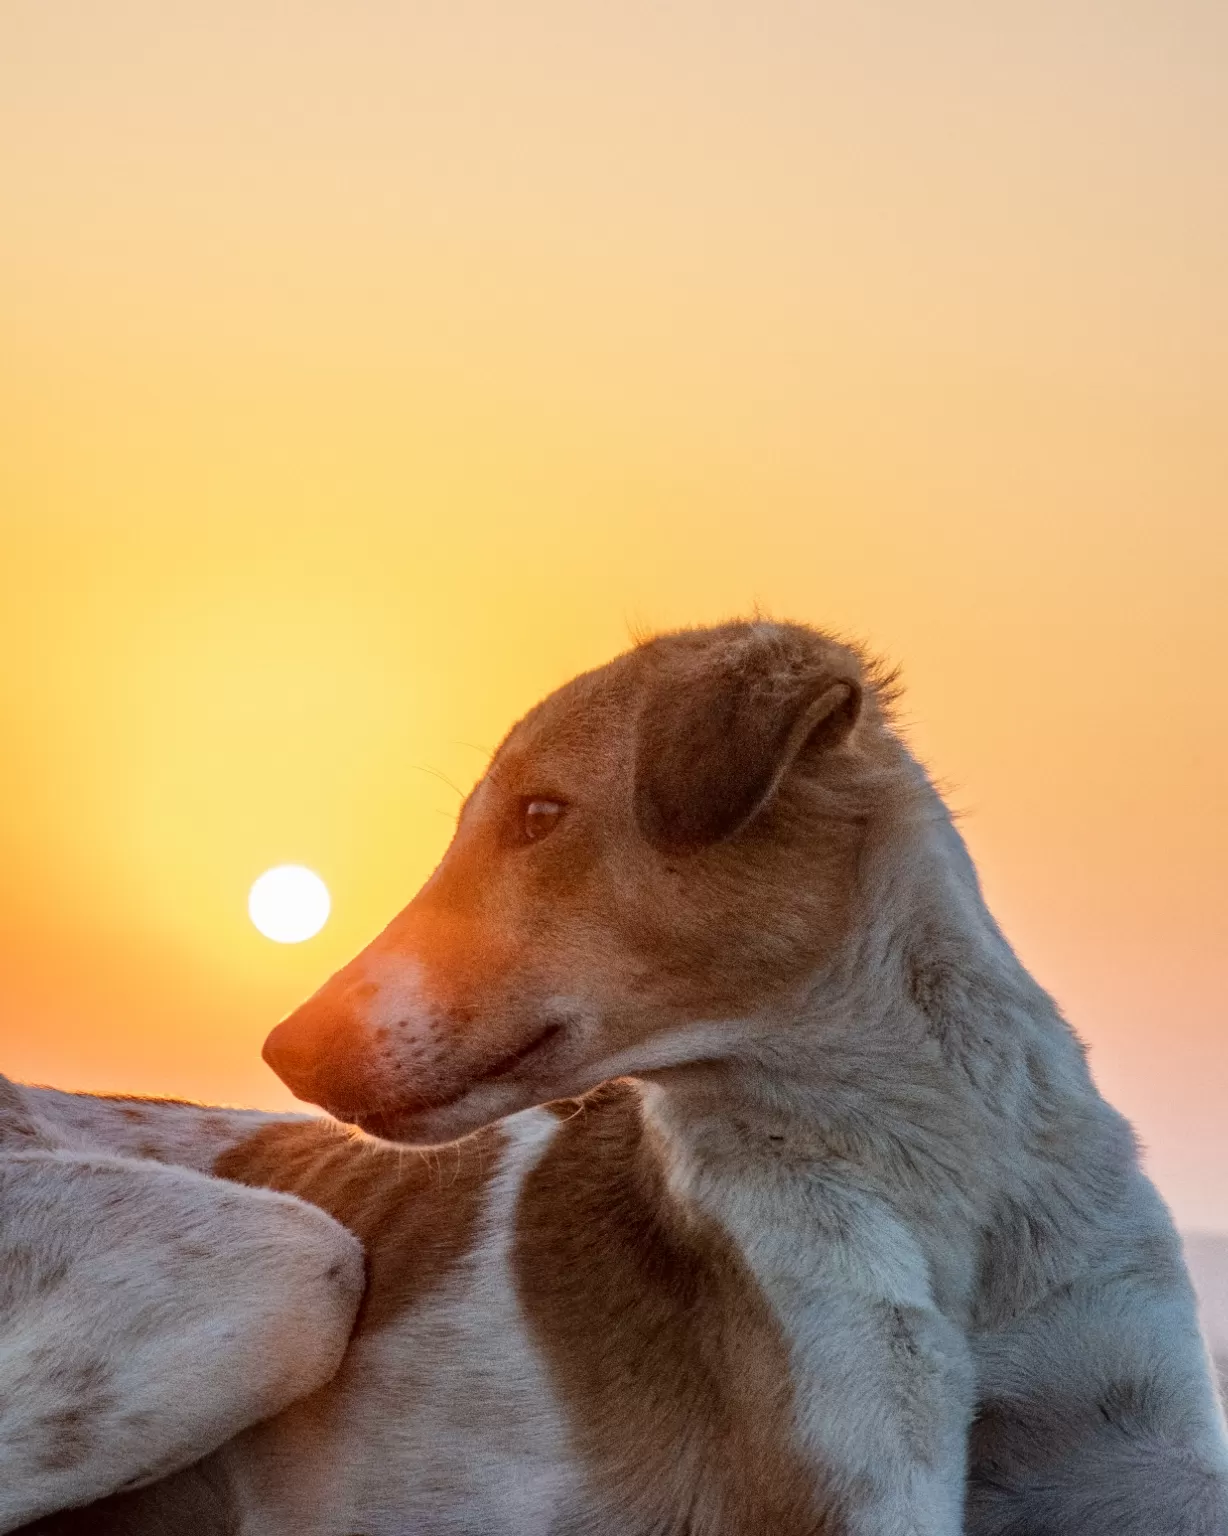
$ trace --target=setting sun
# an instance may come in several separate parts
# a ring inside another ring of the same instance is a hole
[[[270,868],[254,882],[248,895],[248,911],[254,926],[266,937],[279,943],[299,943],[317,935],[328,919],[331,904],[328,889],[318,875],[303,866],[290,864]]]

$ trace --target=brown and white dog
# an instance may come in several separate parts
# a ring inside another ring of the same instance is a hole
[[[44,1514],[162,1478],[325,1383],[340,1363],[363,1288],[363,1257],[354,1237],[310,1204],[266,1191],[238,1189],[180,1168],[67,1148],[19,1087],[0,1077],[0,1532]]]
[[[189,1149],[153,1107],[122,1124],[113,1108],[49,1094],[46,1113],[112,1145],[117,1135],[178,1160],[315,1200],[364,1240],[372,1283],[347,1360],[330,1386],[156,1491],[91,1511],[88,1531],[253,1536],[958,1536],[1223,1536],[1228,1530],[1228,1447],[1176,1235],[1162,1202],[1140,1171],[1130,1129],[1094,1090],[1078,1041],[998,932],[945,806],[889,725],[890,686],[852,650],[804,627],[758,622],[659,637],[559,690],[514,728],[463,809],[453,844],[431,880],[383,934],[270,1036],[266,1057],[295,1090],[378,1140],[330,1124],[237,1121]]]

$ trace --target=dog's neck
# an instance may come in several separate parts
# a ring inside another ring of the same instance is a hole
[[[984,904],[970,859],[941,801],[931,790],[907,817],[870,830],[861,863],[854,935],[785,1017],[748,1021],[744,1037],[718,1059],[654,1072],[644,1084],[645,1107],[679,1194],[718,1211],[748,1200],[777,1205],[781,1222],[794,1221],[798,1202],[836,1176],[849,1178],[909,1225],[927,1226],[937,1248],[962,1255],[949,1282],[955,1291],[967,1290],[978,1235],[1013,1178],[1020,1140],[1051,1124],[1108,1112],[1091,1083],[1080,1046],[1053,1003],[1019,963]]]

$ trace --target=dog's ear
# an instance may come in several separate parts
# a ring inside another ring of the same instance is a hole
[[[672,658],[653,678],[638,723],[633,804],[638,825],[648,841],[662,851],[689,852],[732,837],[749,824],[770,801],[799,756],[834,750],[848,738],[861,711],[862,689],[850,654],[847,666],[833,665],[833,656],[801,653],[770,638],[755,644],[752,632],[729,644]]]

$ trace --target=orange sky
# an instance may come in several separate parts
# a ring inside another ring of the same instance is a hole
[[[1161,1185],[1187,1226],[1228,1226],[1226,673],[1228,664],[1228,118],[1222,100],[1228,12],[1217,0],[1052,4],[554,3],[309,4],[6,0],[0,42],[0,1069],[35,1080],[284,1104],[257,1053],[266,1028],[408,899],[444,847],[458,796],[513,718],[555,683],[624,647],[630,629],[710,620],[760,606],[858,634],[904,665],[913,740],[950,790],[1006,930],[1091,1044],[1101,1084],[1139,1124]],[[283,859],[315,866],[332,887],[335,917],[316,940],[286,949],[256,935],[243,905],[253,876]]]

